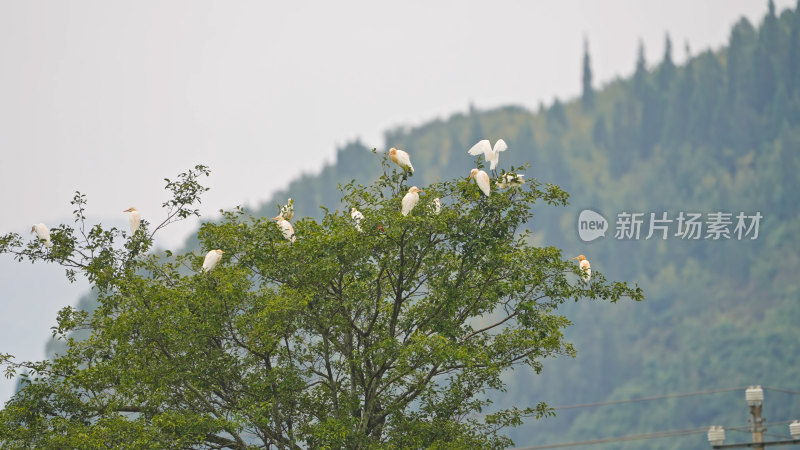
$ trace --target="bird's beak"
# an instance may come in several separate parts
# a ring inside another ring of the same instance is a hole
[[[424,191],[422,190],[418,190],[418,193],[424,193]]]
[[[277,216],[272,218],[269,220],[273,220],[277,221],[280,216]]]
[[[575,259],[576,260],[580,258],[578,257],[574,257],[570,259]]]
[[[31,234],[34,233],[35,229],[35,227],[32,227],[30,232]]]
[[[472,175],[471,173],[467,179],[468,180],[470,180],[472,176]]]

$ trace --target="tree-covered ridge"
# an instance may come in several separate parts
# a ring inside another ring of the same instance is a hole
[[[517,372],[508,397],[528,397],[531,405],[543,399],[554,405],[760,383],[795,388],[799,369],[792,361],[800,349],[800,335],[793,323],[800,321],[797,277],[799,220],[797,215],[800,156],[800,15],[795,8],[777,12],[770,1],[765,15],[757,26],[743,18],[732,27],[727,47],[700,52],[678,67],[673,61],[673,45],[668,36],[661,52],[642,48],[632,57],[633,77],[616,80],[592,92],[590,101],[554,102],[534,113],[518,106],[462,113],[415,128],[399,128],[386,133],[385,144],[410,151],[416,167],[428,167],[410,180],[435,181],[425,176],[466,177],[471,166],[462,156],[478,139],[505,139],[510,148],[501,156],[504,164],[532,163],[527,175],[563,186],[571,195],[569,208],[558,210],[536,206],[531,224],[534,242],[546,242],[589,257],[593,265],[618,278],[643,281],[649,300],[640,306],[607,311],[587,305],[577,306],[567,314],[576,325],[566,331],[576,344],[578,356],[575,360],[557,360],[536,377]],[[743,425],[746,416],[739,393],[692,403],[688,400],[614,409],[567,411],[511,434],[520,445],[704,426],[714,424]],[[679,212],[763,214],[758,240],[687,240],[675,236],[674,224],[668,240],[619,241],[610,236],[590,243],[579,242],[576,231],[577,213],[586,207],[601,211],[611,223],[621,211],[668,213],[673,220]],[[298,205],[316,205],[314,196],[333,195],[332,187],[354,179],[348,171],[368,171],[368,148],[355,142],[340,150],[338,162],[324,169],[319,177],[307,176],[265,203],[264,210],[274,214],[276,205],[293,196]],[[764,415],[775,421],[800,417],[791,397],[769,394]],[[648,448],[682,448],[707,445],[702,435],[647,442]],[[659,53],[656,63],[648,62],[647,54]]]

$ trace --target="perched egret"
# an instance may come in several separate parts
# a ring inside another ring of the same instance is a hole
[[[287,220],[291,220],[293,217],[293,208],[294,200],[291,198],[289,198],[287,204],[281,207],[280,210],[280,215],[284,217]]]
[[[33,225],[31,229],[31,233],[35,232],[38,238],[45,241],[44,245],[49,248],[53,246],[50,239],[50,232],[47,226],[43,223],[39,223]]]
[[[219,249],[215,249],[208,252],[204,259],[202,267],[202,272],[206,273],[210,271],[216,267],[221,260],[222,256],[225,252]]]
[[[402,211],[401,211],[404,216],[407,216],[416,205],[419,201],[419,193],[423,192],[415,186],[412,186],[408,191],[408,193],[403,197],[402,202]]]
[[[352,207],[350,213],[351,217],[355,224],[354,227],[361,233],[362,229],[360,225],[360,221],[364,219],[364,215],[354,207]]]
[[[442,205],[440,199],[437,197],[432,200],[434,214],[438,215],[440,214]]]
[[[409,154],[407,152],[393,148],[391,148],[389,152],[389,158],[396,164],[405,170],[407,170],[413,173],[414,169],[411,163]]]
[[[281,229],[283,235],[285,239],[289,240],[291,243],[295,242],[294,229],[290,222],[280,215],[270,219],[271,220],[275,220],[277,224]]]
[[[133,207],[123,211],[124,212],[129,212],[129,222],[130,226],[131,234],[134,234],[138,229],[140,225],[141,217],[139,212]]]
[[[591,276],[591,267],[589,262],[583,254],[573,258],[579,260],[579,266],[583,273],[582,277],[584,281],[589,281]]]
[[[508,147],[503,139],[499,139],[492,148],[489,140],[481,140],[471,148],[468,152],[470,155],[477,156],[483,154],[486,161],[490,163],[490,170],[495,170],[496,167],[499,161],[499,153],[506,150]]]
[[[485,171],[475,168],[471,170],[470,175],[467,180],[468,180],[474,177],[476,183],[480,189],[487,197],[490,196],[491,187],[490,186],[490,179],[488,175]]]
[[[517,174],[510,172],[504,174],[500,176],[497,182],[497,186],[502,189],[518,186],[525,183],[524,176],[524,174]]]

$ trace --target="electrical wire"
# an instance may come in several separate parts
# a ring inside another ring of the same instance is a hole
[[[694,429],[674,430],[641,434],[572,442],[552,444],[520,448],[516,450],[533,450],[559,448],[608,443],[639,440],[645,440],[669,437],[683,436],[707,432],[709,427],[703,427]],[[552,408],[556,410],[561,410],[594,407],[630,403],[664,399],[696,396],[743,390],[748,387],[731,387],[686,393],[668,394],[658,396],[644,397],[630,399],[560,406]],[[778,388],[761,387],[765,390],[800,395],[800,391],[795,391]],[[725,431],[748,431],[750,426],[726,427]],[[775,425],[790,424],[792,420],[771,422],[767,425]],[[785,436],[771,435],[777,437],[785,438]]]
[[[529,447],[520,448],[516,450],[529,450],[548,449],[579,446],[597,444],[612,443],[616,442],[640,440],[645,440],[668,437],[672,437],[703,433],[708,432],[708,427],[697,428],[681,430],[675,430],[633,435],[573,442],[541,445]]]
[[[600,402],[579,404],[571,405],[559,406],[552,408],[555,410],[563,410],[581,408],[593,407],[620,404],[638,402],[673,398],[688,397],[734,391],[747,389],[744,387],[732,387],[730,388],[725,388],[701,391],[687,393],[667,394],[658,396],[644,397],[623,400],[619,400]]]
[[[515,450],[533,450],[559,448],[610,443],[627,441],[642,440],[646,440],[659,438],[684,436],[694,434],[706,433],[710,427],[699,427],[690,429],[666,431],[624,436],[572,442],[542,445],[529,447],[518,448]],[[738,427],[726,427],[724,431],[739,431],[748,432],[751,426],[740,426]],[[781,422],[771,422],[769,425],[789,424],[792,421],[783,421]],[[785,436],[774,435],[777,437],[786,438]]]
[[[580,404],[557,406],[552,409],[557,410],[562,410],[602,406],[629,403],[674,398],[678,398],[695,396],[743,390],[747,389],[750,386],[742,386],[738,387],[733,387],[708,390],[686,393],[668,394],[657,396],[645,397],[622,400],[618,400]],[[796,391],[778,388],[768,387],[762,387],[762,389],[776,392],[787,393],[795,395],[800,395],[800,391]]]
[[[800,395],[800,391],[786,390],[786,389],[767,387],[762,387],[763,390],[768,390],[778,392],[787,393],[795,395]]]

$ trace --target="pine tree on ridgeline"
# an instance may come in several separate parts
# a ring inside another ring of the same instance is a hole
[[[591,62],[589,52],[589,48],[588,39],[584,39],[583,71],[582,69],[582,96],[581,100],[583,109],[586,113],[594,109],[594,92],[592,86],[592,79]]]
[[[667,32],[665,39],[664,57],[658,70],[658,87],[661,92],[667,92],[670,88],[675,76],[676,68],[672,58],[672,43],[669,35]]]
[[[637,54],[636,66],[633,78],[633,87],[634,93],[639,100],[643,102],[643,98],[648,72],[646,66],[645,49],[644,44],[640,38]]]

